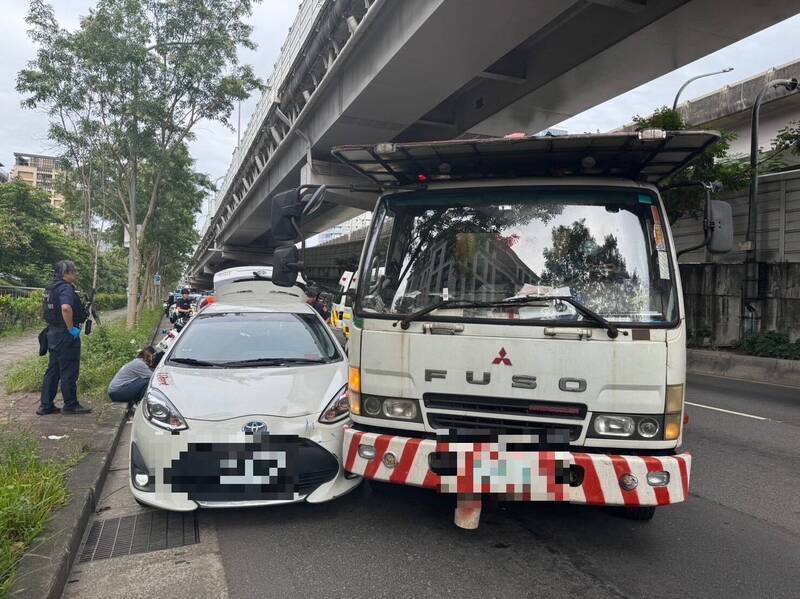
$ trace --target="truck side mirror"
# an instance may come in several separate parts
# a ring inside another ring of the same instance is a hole
[[[299,188],[294,188],[289,190],[275,195],[272,200],[271,211],[271,231],[273,237],[277,244],[294,243],[297,239],[303,208],[300,199]]]
[[[707,246],[709,252],[715,254],[720,254],[730,252],[733,248],[734,243],[733,236],[733,224],[732,207],[728,202],[720,200],[709,200],[708,224],[710,237]]]
[[[276,285],[282,287],[291,287],[297,284],[297,278],[302,265],[299,260],[298,251],[296,247],[292,245],[288,245],[275,248],[273,255],[273,261],[272,282]]]

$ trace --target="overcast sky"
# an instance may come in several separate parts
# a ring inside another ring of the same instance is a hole
[[[675,93],[686,78],[732,65],[736,71],[694,82],[684,93],[683,99],[691,99],[768,69],[800,58],[800,15],[798,15],[576,116],[558,125],[574,133],[611,129],[627,122],[636,114],[646,114],[653,109],[672,102]],[[47,116],[41,112],[22,109],[20,105],[21,96],[15,91],[16,74],[34,56],[35,48],[28,38],[24,19],[28,4],[25,0],[3,0],[2,18],[0,22],[0,39],[4,40],[0,64],[0,161],[8,170],[13,162],[13,152],[58,153],[47,138]],[[299,0],[265,0],[255,8],[253,15],[254,40],[258,45],[256,52],[244,51],[241,56],[242,61],[254,65],[257,73],[264,81],[268,78],[299,4]],[[236,141],[236,134],[216,124],[203,124],[197,131],[197,137],[191,148],[198,169],[216,179],[226,173]],[[94,0],[53,0],[57,17],[66,28],[77,27],[79,15],[85,15]],[[258,99],[252,98],[242,105],[242,128],[243,132]]]

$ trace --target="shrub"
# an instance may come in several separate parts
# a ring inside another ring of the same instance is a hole
[[[106,293],[97,293],[95,297],[95,306],[100,310],[113,310],[123,308],[127,305],[127,296],[123,293],[116,294]]]
[[[776,358],[797,360],[800,359],[800,340],[791,343],[788,335],[784,333],[775,331],[767,331],[747,337],[740,345],[739,349],[751,355]]]
[[[25,297],[13,298],[9,295],[0,295],[0,336],[4,333],[22,330],[38,324],[42,323],[42,305],[43,295],[41,291],[37,291],[32,293],[30,297]]]
[[[132,331],[127,331],[124,320],[110,322],[104,321],[104,325],[95,327],[91,335],[82,337],[82,344],[80,374],[78,381],[79,396],[95,399],[104,398],[108,384],[113,376],[122,365],[134,358],[140,349],[151,342],[153,330],[161,316],[161,310],[153,310],[144,313],[139,323]],[[5,382],[6,392],[26,391],[30,392],[39,391],[47,364],[48,358],[35,356],[20,361],[8,373]]]
[[[45,325],[42,319],[42,306],[43,294],[40,290],[32,293],[30,297],[13,298],[7,295],[0,295],[0,335],[13,332],[18,332],[36,326],[44,327]],[[123,294],[99,293],[95,295],[95,305],[100,310],[112,310],[122,308],[127,305],[127,296]]]

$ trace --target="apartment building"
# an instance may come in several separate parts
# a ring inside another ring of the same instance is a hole
[[[51,204],[56,208],[61,208],[64,201],[63,196],[57,193],[55,188],[56,178],[59,173],[58,165],[59,157],[14,152],[15,160],[11,170],[10,179],[18,179],[45,190],[50,194]]]

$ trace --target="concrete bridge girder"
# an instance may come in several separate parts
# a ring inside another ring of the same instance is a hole
[[[283,106],[291,116],[289,128],[282,128],[267,161],[247,159],[242,164],[256,165],[245,187],[237,187],[240,199],[232,213],[221,225],[215,243],[248,247],[270,247],[268,198],[277,192],[300,183],[308,147],[305,138],[311,139],[314,159],[328,159],[330,146],[346,143],[374,143],[387,140],[442,139],[469,133],[496,135],[515,130],[537,131],[796,13],[796,0],[749,1],[734,0],[722,11],[717,0],[666,0],[654,3],[637,0],[596,0],[589,2],[505,0],[405,0],[398,2],[375,0],[373,20],[368,27],[348,28],[354,37],[341,45],[334,63],[304,103]],[[344,197],[334,196],[309,224],[309,235],[371,207],[365,198],[354,200],[349,193]],[[197,256],[198,264],[216,264],[221,257]]]

